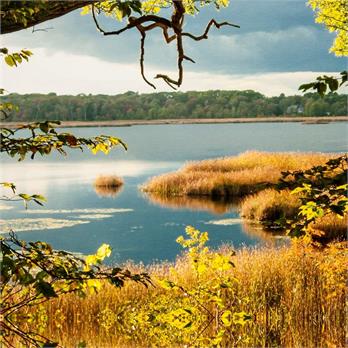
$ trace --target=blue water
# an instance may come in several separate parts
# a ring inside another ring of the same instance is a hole
[[[237,154],[249,150],[274,151],[306,151],[339,152],[347,151],[347,123],[334,123],[318,125],[303,125],[299,123],[263,123],[256,124],[167,125],[102,128],[78,128],[65,130],[85,137],[101,134],[118,136],[128,143],[129,149],[126,153],[121,148],[106,156],[99,154],[95,156],[87,152],[69,151],[67,158],[57,155],[20,162],[2,156],[1,181],[12,181],[16,183],[19,192],[43,194],[48,200],[42,208],[32,203],[26,211],[21,203],[5,204],[12,209],[4,209],[5,202],[1,204],[2,231],[5,232],[5,225],[11,225],[21,239],[47,241],[57,248],[85,254],[93,253],[101,243],[109,243],[113,249],[110,263],[122,262],[129,259],[146,263],[150,263],[156,260],[173,260],[182,251],[175,241],[178,236],[184,233],[185,225],[192,225],[209,233],[210,238],[209,245],[215,247],[225,243],[231,244],[235,247],[263,245],[271,240],[257,230],[248,229],[240,223],[237,211],[230,209],[227,213],[217,214],[212,211],[196,208],[162,206],[148,200],[138,187],[151,176],[177,169],[187,161]],[[114,197],[105,197],[95,192],[93,185],[95,178],[102,174],[114,174],[122,176],[125,182],[123,190]]]

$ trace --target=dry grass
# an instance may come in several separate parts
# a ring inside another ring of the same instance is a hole
[[[292,219],[298,214],[301,203],[298,196],[293,195],[287,190],[280,191],[280,192],[273,189],[267,189],[245,198],[241,204],[241,216],[246,219],[256,222],[269,227],[276,227],[276,221],[280,219]],[[315,234],[322,235],[319,237],[320,241],[337,239],[342,240],[347,239],[347,225],[348,217],[340,218],[334,214],[330,214],[320,219],[314,224],[309,226],[315,230]]]
[[[100,196],[103,197],[115,197],[120,191],[124,183],[122,178],[119,177],[114,175],[112,176],[106,176],[100,175],[102,176],[97,177],[94,183],[95,192]]]
[[[291,194],[289,190],[277,191],[274,189],[267,189],[249,196],[244,199],[241,205],[241,216],[244,218],[262,223],[267,223],[274,222],[282,218],[286,218],[287,219],[292,218],[298,213],[298,209],[301,205],[301,203],[297,196]]]
[[[231,274],[239,280],[230,294],[239,298],[241,302],[231,301],[231,311],[245,311],[253,315],[253,323],[244,327],[235,325],[235,336],[248,334],[249,342],[232,343],[226,342],[226,346],[258,347],[263,346],[304,347],[343,347],[345,343],[344,327],[345,323],[346,277],[346,255],[343,248],[333,247],[320,251],[297,244],[290,247],[255,249],[245,249],[238,251],[234,259],[235,267]],[[172,292],[157,287],[148,289],[133,283],[128,283],[120,290],[106,284],[100,293],[88,295],[84,300],[73,295],[65,296],[53,301],[47,308],[51,319],[45,333],[55,340],[59,340],[63,347],[74,347],[79,342],[85,341],[88,347],[145,347],[154,346],[161,334],[161,328],[156,328],[157,335],[153,336],[154,331],[149,327],[145,331],[127,326],[125,319],[127,315],[141,310],[143,304],[154,302],[164,296],[168,304],[171,300]],[[182,285],[189,289],[197,285],[198,280],[184,257],[180,257],[174,266]],[[149,270],[153,278],[166,276],[171,277],[168,264],[151,266]],[[106,330],[102,324],[101,313],[114,313],[112,325]],[[174,340],[170,346],[178,346],[173,333]]]
[[[255,152],[247,152],[237,156],[214,159],[188,163],[177,172],[161,175],[151,179],[141,188],[146,192],[153,192],[164,196],[183,195],[202,195],[214,197],[221,196],[236,197],[240,197],[257,192],[277,182],[281,175],[281,171],[307,169],[315,165],[323,164],[331,158],[337,157],[338,155],[318,153],[277,153]]]
[[[344,218],[339,218],[337,215],[331,214],[319,219],[316,223],[311,226],[319,235],[319,239],[323,241],[324,240],[332,240],[336,239],[341,240],[347,240],[348,215],[346,214]]]

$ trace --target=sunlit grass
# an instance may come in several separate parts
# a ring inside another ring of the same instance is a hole
[[[279,180],[282,171],[293,170],[304,170],[316,165],[324,164],[331,158],[337,157],[337,155],[320,153],[272,153],[251,151],[232,157],[227,157],[188,163],[176,172],[162,175],[153,178],[143,185],[142,189],[147,192],[153,192],[164,196],[183,195],[201,195],[215,197],[225,196],[238,198],[250,194],[255,193],[275,183]]]
[[[253,316],[252,322],[244,327],[238,325],[232,327],[233,335],[225,338],[225,345],[250,347],[269,346],[304,347],[343,347],[345,343],[344,327],[346,290],[346,255],[343,249],[333,246],[321,251],[295,243],[290,247],[239,250],[233,260],[235,265],[230,274],[237,279],[233,286],[233,291],[225,294],[230,297],[230,311],[245,311]],[[142,313],[143,308],[161,300],[165,306],[172,302],[173,293],[158,286],[147,289],[143,286],[128,282],[123,289],[117,289],[106,283],[99,294],[90,293],[84,300],[74,295],[70,295],[58,298],[46,307],[50,320],[44,331],[53,339],[58,340],[64,346],[71,347],[76,346],[78,342],[83,342],[92,347],[136,347],[163,346],[163,342],[168,342],[168,338],[160,327],[154,328],[149,325],[139,326],[131,320],[134,313]],[[176,262],[172,271],[169,264],[156,264],[147,268],[153,280],[165,277],[176,281],[180,280],[180,284],[187,289],[193,289],[201,280],[197,276],[183,255]],[[171,346],[179,346],[175,338],[179,333],[173,332],[171,338]],[[129,268],[136,271],[145,267],[128,264]],[[230,252],[230,248],[226,246],[221,250],[226,253]],[[238,341],[239,336],[248,337],[243,341]],[[209,334],[208,328],[201,335]],[[209,271],[203,276],[209,278]]]
[[[274,189],[266,189],[255,194],[247,196],[241,203],[241,216],[245,219],[256,222],[268,227],[279,227],[280,220],[293,219],[299,212],[299,207],[302,205],[298,195],[291,194],[290,190],[277,191]],[[309,226],[321,235],[319,239],[333,240],[334,239],[346,239],[347,233],[347,215],[343,218],[342,218],[335,214],[331,214],[318,219],[316,223]]]
[[[274,189],[267,189],[246,197],[241,204],[241,216],[244,218],[266,224],[274,222],[282,218],[289,219],[298,214],[298,210],[301,205],[301,202],[297,195],[292,195],[289,190],[278,191]]]

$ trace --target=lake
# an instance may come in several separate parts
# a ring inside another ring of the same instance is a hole
[[[57,155],[18,162],[3,155],[0,176],[2,181],[16,182],[18,193],[41,194],[48,199],[43,208],[31,203],[26,211],[21,202],[0,203],[1,215],[0,226],[3,234],[9,226],[24,240],[45,240],[56,248],[84,254],[94,253],[99,245],[106,242],[112,246],[113,252],[108,262],[115,263],[131,260],[147,264],[160,260],[172,261],[182,251],[175,241],[178,236],[184,233],[185,226],[190,225],[209,232],[209,246],[217,247],[223,243],[232,244],[236,249],[245,246],[257,246],[277,242],[277,238],[255,228],[242,224],[237,211],[233,206],[218,202],[180,199],[168,202],[151,200],[139,190],[139,186],[145,182],[149,177],[177,169],[187,161],[234,155],[249,150],[272,151],[305,151],[338,152],[347,151],[347,123],[339,122],[327,124],[271,123],[168,125],[156,125],[98,128],[75,128],[62,130],[86,137],[102,134],[118,136],[129,145],[127,153],[120,148],[111,152],[108,156],[101,154],[95,155],[77,150],[71,151],[65,158]],[[123,177],[125,185],[115,196],[107,192],[95,191],[93,183],[98,175],[113,174]]]

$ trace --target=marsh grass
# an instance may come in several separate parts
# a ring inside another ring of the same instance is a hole
[[[323,250],[317,250],[298,243],[294,243],[289,247],[254,249],[241,249],[233,259],[235,265],[230,274],[239,281],[234,282],[233,291],[225,294],[230,297],[230,310],[235,311],[244,311],[252,315],[252,322],[244,326],[234,324],[222,343],[225,347],[258,347],[262,346],[305,347],[344,347],[345,342],[346,258],[345,250],[341,245],[335,244]],[[85,342],[88,347],[143,347],[156,346],[175,347],[180,346],[179,338],[181,334],[177,329],[170,333],[159,327],[151,327],[151,319],[144,310],[161,301],[164,309],[177,299],[172,292],[158,286],[147,289],[143,286],[128,282],[123,289],[117,289],[106,283],[98,294],[91,293],[84,299],[71,295],[58,298],[45,307],[49,320],[43,332],[65,347],[76,347],[78,342]],[[177,281],[188,290],[205,280],[197,278],[184,254],[173,264],[160,264],[149,266],[148,270],[154,280],[165,277]],[[144,318],[145,324],[140,326],[132,320],[135,313]],[[221,251],[225,253],[231,252],[229,247],[224,247]],[[207,328],[201,335],[208,335],[212,328]],[[139,270],[135,265],[129,264],[128,269]],[[204,277],[212,276],[207,272]],[[238,337],[245,337],[242,341]]]
[[[272,153],[251,151],[232,157],[227,157],[188,163],[176,172],[166,174],[154,177],[144,184],[142,188],[144,192],[152,192],[165,196],[182,195],[220,197],[222,196],[239,198],[251,194],[255,193],[270,186],[278,181],[282,171],[307,169],[315,165],[325,164],[331,158],[337,157],[337,155],[320,153]]]
[[[289,190],[278,191],[274,189],[267,189],[246,197],[241,204],[241,216],[246,219],[256,221],[265,224],[271,223],[283,218],[288,219],[292,218],[298,214],[298,210],[301,205],[301,202],[297,195],[293,195]]]
[[[274,189],[266,189],[255,194],[247,196],[241,203],[241,216],[245,219],[262,224],[263,226],[271,228],[281,228],[278,222],[279,220],[292,219],[299,213],[299,207],[301,206],[301,202],[298,196],[293,194],[288,190],[277,191]],[[310,225],[317,235],[321,242],[335,239],[342,240],[347,239],[347,215],[343,218],[340,217],[334,214],[330,214],[320,218],[319,218],[317,222]]]
[[[95,179],[94,184],[95,192],[101,197],[116,197],[121,190],[122,187],[124,183],[122,178],[119,177],[114,175],[110,176],[101,175]]]

